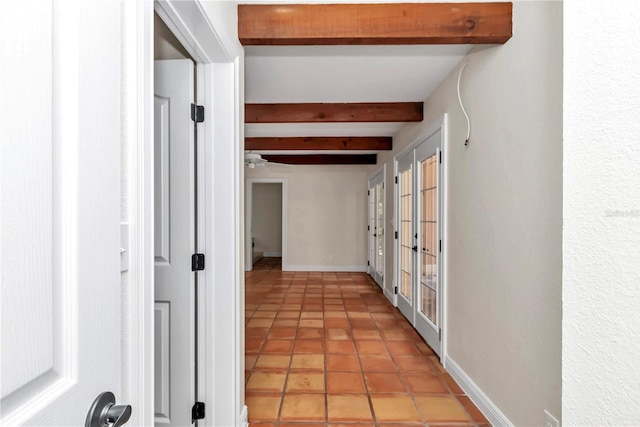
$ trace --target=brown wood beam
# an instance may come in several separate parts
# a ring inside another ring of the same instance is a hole
[[[512,3],[507,2],[477,3],[405,3],[383,4],[284,4],[262,5],[254,4],[238,6],[238,27],[239,39],[243,45],[383,45],[406,44],[474,44],[505,43],[512,35]]]
[[[314,155],[262,155],[262,158],[271,162],[295,165],[350,165],[361,164],[372,165],[377,163],[377,154],[347,154],[343,155],[333,154],[316,154]]]
[[[249,137],[245,139],[245,150],[370,150],[375,151],[392,149],[392,137],[286,137],[282,138],[276,137]]]
[[[300,123],[323,122],[418,122],[423,120],[423,102],[398,102],[396,103],[302,103],[278,104],[245,104],[245,123]]]

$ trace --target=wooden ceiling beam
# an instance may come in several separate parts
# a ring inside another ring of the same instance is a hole
[[[418,122],[423,120],[423,102],[396,102],[394,103],[305,103],[273,104],[245,104],[245,123],[301,123],[324,122]]]
[[[312,155],[262,155],[262,158],[270,162],[280,163],[294,165],[373,165],[377,163],[377,154],[346,154],[342,155],[336,154],[314,154]]]
[[[392,149],[392,137],[383,137],[249,137],[245,138],[245,150],[370,150],[375,151]]]
[[[238,6],[238,30],[240,42],[244,45],[382,45],[415,44],[503,44],[512,37],[512,2],[475,3],[404,3],[382,4],[278,4],[268,5],[250,4]]]

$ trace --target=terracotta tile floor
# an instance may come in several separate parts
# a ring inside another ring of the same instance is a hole
[[[264,258],[255,265],[253,271],[246,273],[246,399],[251,427],[282,426],[362,427],[423,426],[428,425],[485,426],[489,423],[441,366],[437,357],[400,313],[385,298],[376,284],[364,273],[281,272],[280,258]]]

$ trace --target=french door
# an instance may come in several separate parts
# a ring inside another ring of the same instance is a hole
[[[368,221],[368,245],[369,249],[368,260],[368,265],[369,273],[380,286],[383,287],[384,263],[384,170],[382,170],[369,180],[368,193],[369,218]]]
[[[397,227],[398,232],[397,247],[398,260],[397,269],[398,296],[397,303],[399,309],[437,354],[441,355],[442,299],[442,263],[441,190],[442,186],[441,161],[441,131],[438,131],[411,151],[397,159]]]

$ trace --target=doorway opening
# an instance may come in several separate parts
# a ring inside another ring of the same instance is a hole
[[[287,246],[286,229],[287,225],[286,178],[251,178],[246,181],[245,192],[246,196],[245,223],[245,271],[251,271],[255,263],[265,258],[281,258],[282,271],[286,269],[287,261]]]

